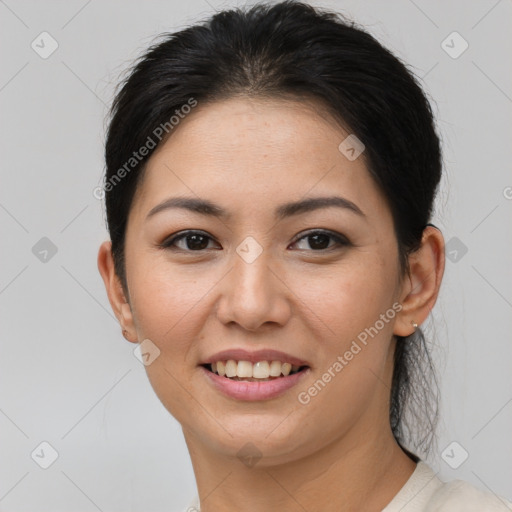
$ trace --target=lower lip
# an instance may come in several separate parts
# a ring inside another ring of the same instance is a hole
[[[239,400],[251,401],[266,400],[278,397],[297,384],[304,376],[310,372],[310,368],[288,376],[281,377],[267,381],[258,382],[252,381],[237,381],[224,377],[212,372],[201,366],[201,370],[205,373],[210,382],[220,391],[224,394],[232,398]]]

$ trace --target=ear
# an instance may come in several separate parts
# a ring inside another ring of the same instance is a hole
[[[112,250],[112,245],[110,241],[102,242],[99,250],[97,262],[99,271],[104,282],[109,301],[113,311],[119,322],[124,336],[128,341],[136,343],[138,342],[137,336],[130,305],[127,300],[120,280],[115,271]]]
[[[393,334],[400,336],[408,336],[415,331],[414,322],[418,325],[424,322],[432,309],[437,299],[444,271],[445,261],[445,254],[444,239],[440,230],[430,225],[423,230],[421,245],[416,251],[409,255],[409,262],[410,272],[404,279],[400,301],[402,309],[397,316]]]

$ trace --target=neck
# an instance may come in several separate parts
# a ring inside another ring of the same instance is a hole
[[[369,423],[366,429],[360,425],[340,438],[309,455],[275,464],[269,457],[264,457],[251,467],[243,464],[236,457],[226,458],[214,453],[191,434],[184,432],[194,468],[201,505],[201,512],[225,512],[236,510],[243,512],[261,512],[270,510],[311,511],[315,510],[345,512],[362,510],[380,512],[393,498],[403,486],[417,466],[402,450],[393,438],[388,422],[377,429],[375,423]]]

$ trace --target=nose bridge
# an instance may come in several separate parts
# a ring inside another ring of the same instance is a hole
[[[237,302],[243,306],[249,311],[261,311],[270,305],[272,299],[271,295],[275,292],[272,281],[274,275],[269,271],[270,257],[270,251],[257,246],[251,241],[247,241],[240,244],[236,251],[238,253],[234,257],[232,274],[233,284],[233,288],[230,293],[237,298]]]
[[[247,237],[236,249],[236,253],[233,253],[232,268],[222,289],[218,311],[219,319],[224,323],[235,322],[248,330],[255,330],[261,325],[267,322],[278,323],[282,324],[286,322],[290,312],[287,298],[282,285],[271,270],[272,264],[271,251],[262,247],[253,237]]]
[[[259,255],[251,248],[245,253],[244,249],[238,248],[237,254],[234,258],[232,274],[235,281],[235,285],[242,292],[249,296],[253,295],[258,296],[269,292],[269,279],[272,275],[269,269],[270,259],[270,251],[262,251]]]

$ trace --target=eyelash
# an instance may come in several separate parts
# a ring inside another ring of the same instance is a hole
[[[188,230],[164,240],[159,246],[160,248],[167,249],[174,251],[179,251],[187,253],[200,253],[209,249],[194,250],[178,248],[172,245],[190,235],[199,235],[214,240],[209,235],[203,232],[195,230]],[[325,230],[312,230],[303,234],[291,243],[294,244],[302,240],[315,235],[324,235],[330,237],[338,246],[338,248],[346,247],[351,245],[350,241],[342,235],[337,233]],[[320,253],[322,252],[331,251],[337,248],[332,246],[319,250],[309,249],[309,251]]]

